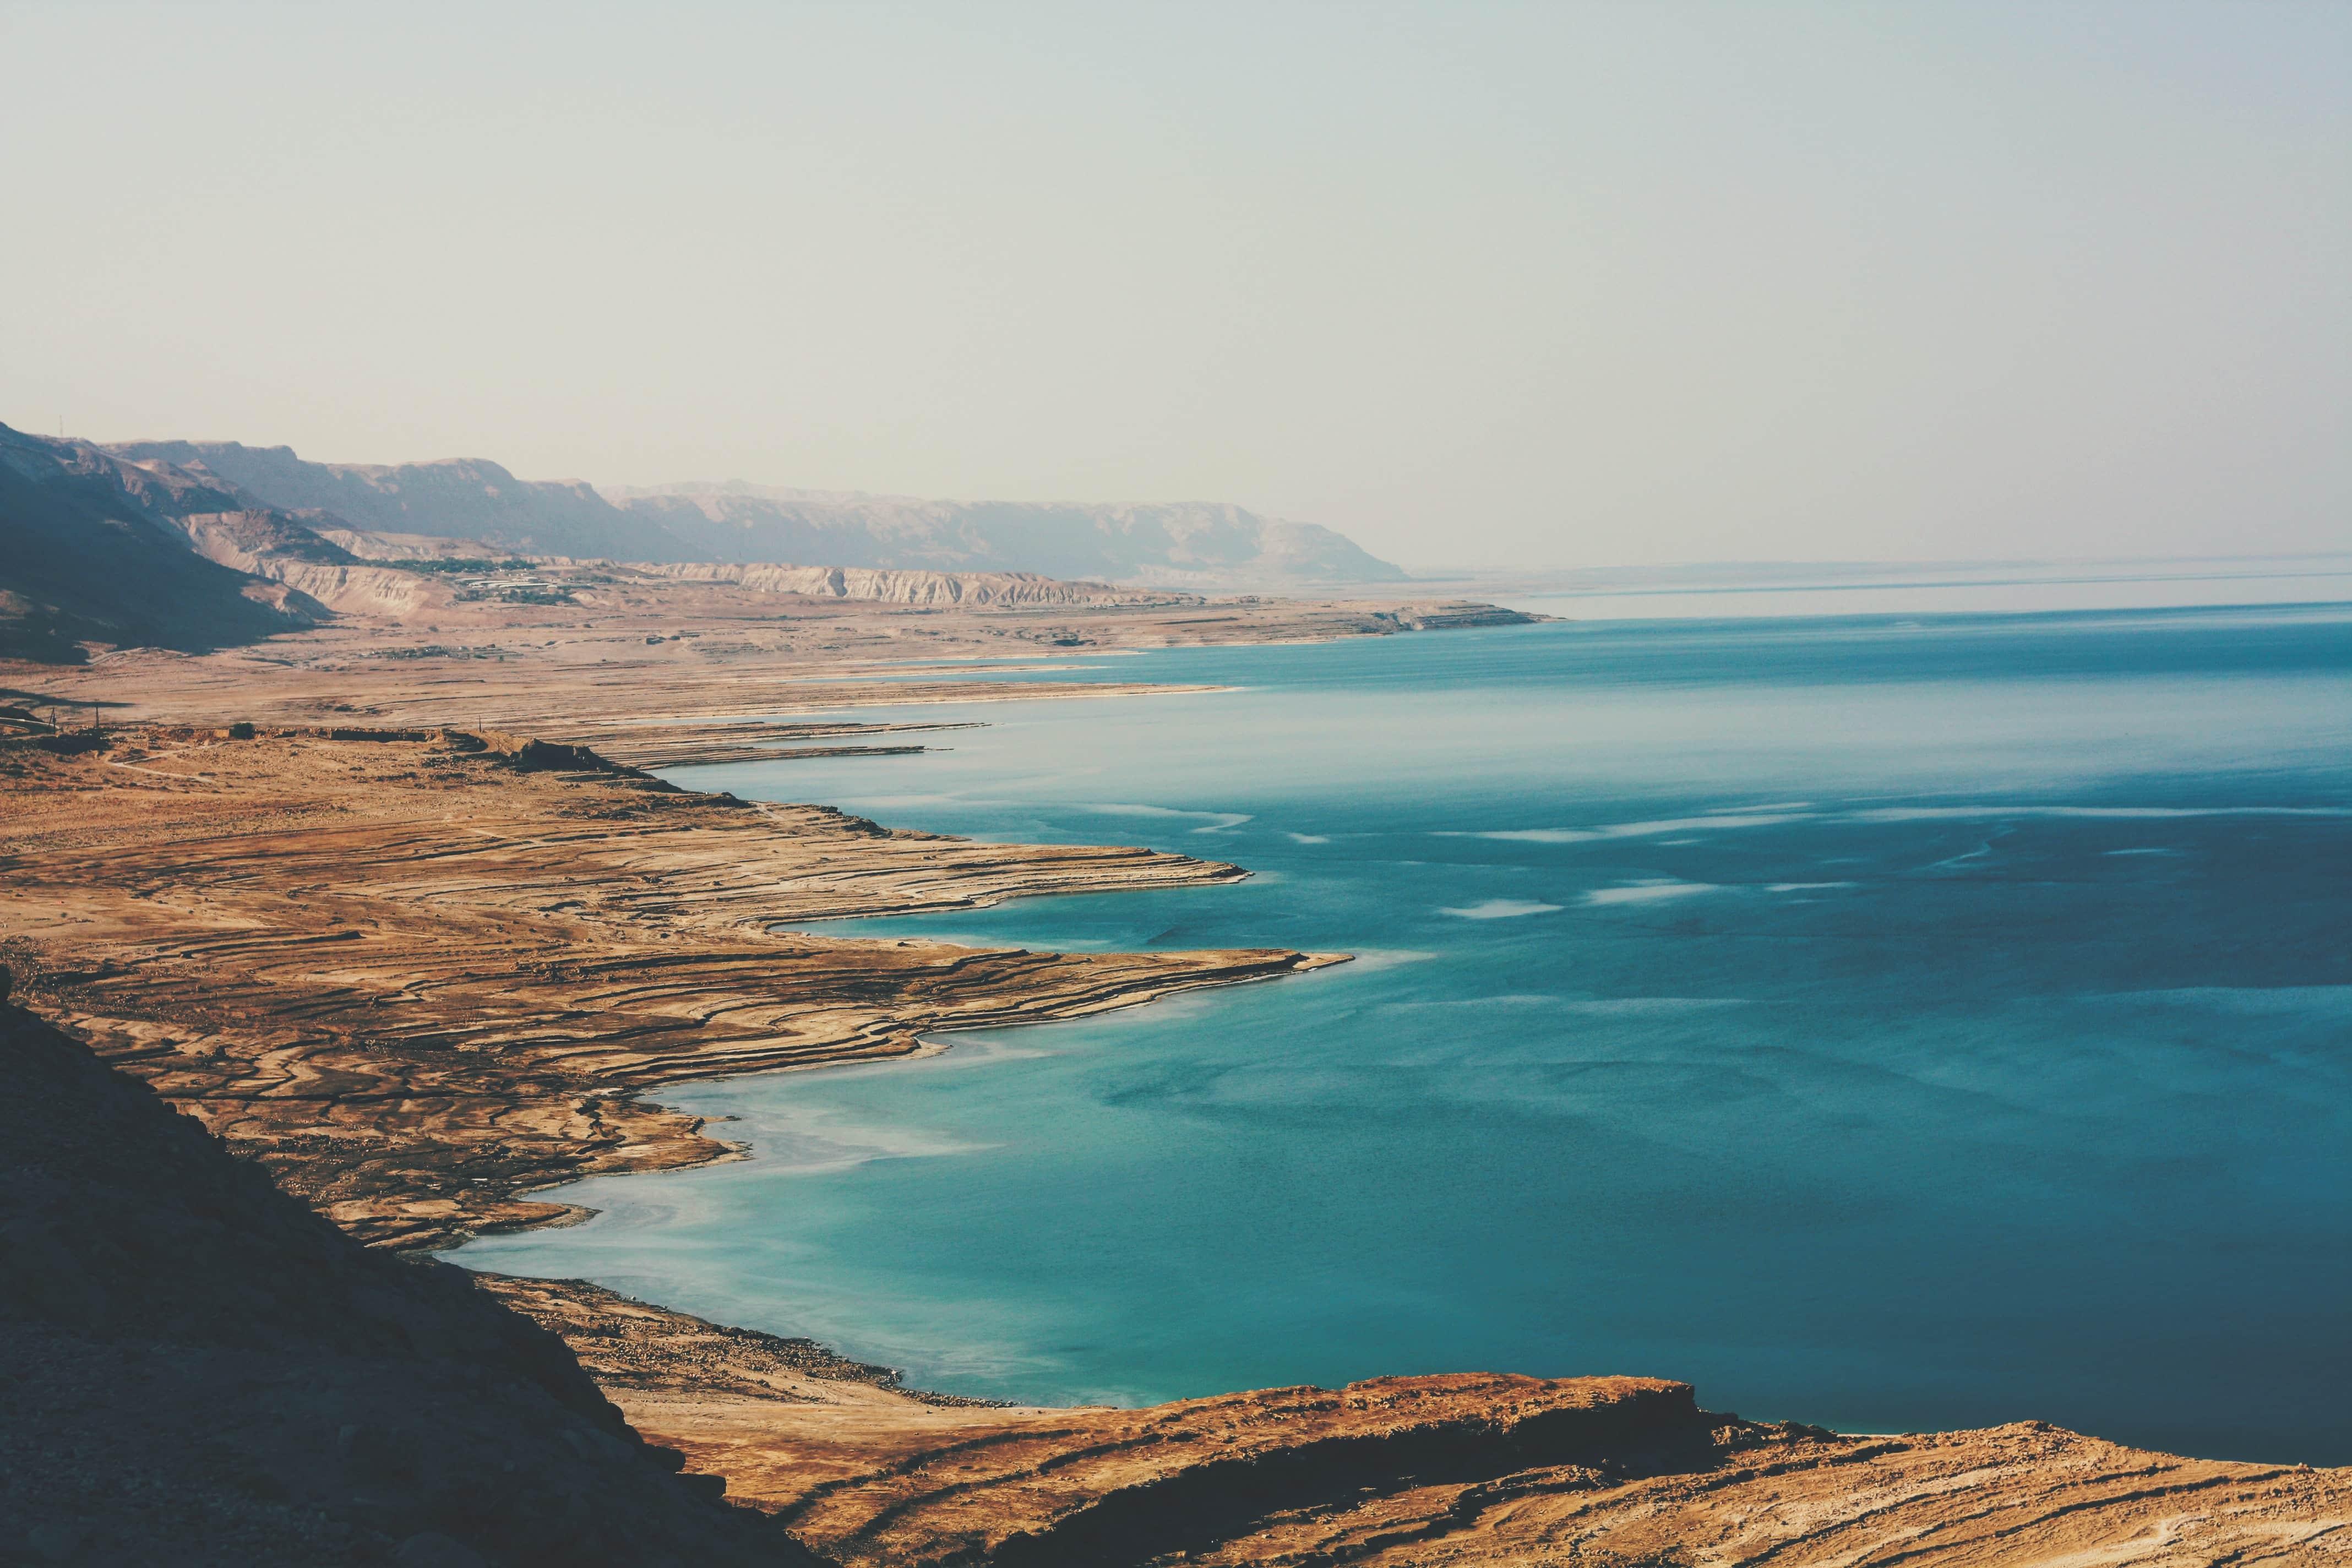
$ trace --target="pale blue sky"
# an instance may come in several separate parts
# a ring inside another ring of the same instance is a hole
[[[494,456],[524,476],[645,484],[690,477],[1016,500],[1222,500],[1342,529],[1392,559],[1456,564],[2277,552],[2345,547],[2352,528],[2352,6],[2274,5],[521,6],[0,4],[0,142],[12,151],[0,248],[0,421],[94,437],[233,437],[343,461]]]

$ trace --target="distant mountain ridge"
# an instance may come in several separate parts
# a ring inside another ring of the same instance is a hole
[[[643,533],[592,487],[576,481],[522,481],[496,462],[469,458],[398,465],[323,464],[299,459],[289,447],[255,447],[236,442],[173,441],[113,443],[106,449],[133,463],[161,463],[225,482],[262,506],[291,511],[322,510],[362,531],[474,539],[511,551],[585,558],[648,559],[633,552]]]
[[[1332,531],[1210,503],[1140,506],[973,503],[707,484],[606,494],[578,481],[521,481],[499,464],[477,459],[382,467],[308,463],[285,447],[187,442],[91,443],[0,427],[0,656],[76,663],[89,644],[205,651],[317,625],[342,613],[397,619],[470,614],[518,587],[464,576],[467,563],[496,573],[491,554],[540,556],[546,571],[588,574],[561,592],[606,593],[614,582],[698,584],[751,593],[1003,608],[1192,600],[1200,589],[1307,587],[1400,580],[1403,574]]]
[[[107,450],[135,463],[159,462],[215,478],[270,509],[329,511],[365,531],[464,537],[520,552],[659,563],[792,564],[966,573],[1020,573],[1166,587],[1297,586],[1402,581],[1406,574],[1327,527],[1267,519],[1227,503],[1109,504],[962,501],[706,483],[604,491],[580,481],[523,481],[496,462],[473,458],[394,465],[324,464],[301,459],[289,447],[256,447],[234,442],[143,441],[115,444]]]
[[[319,625],[340,614],[409,618],[452,614],[499,592],[449,573],[450,558],[518,550],[591,561],[628,560],[630,579],[740,588],[748,592],[930,605],[1020,607],[1181,600],[1189,595],[1012,571],[799,563],[756,558],[796,546],[882,558],[918,558],[949,532],[934,516],[905,525],[914,542],[894,552],[887,517],[835,529],[710,519],[695,502],[660,503],[681,525],[674,531],[636,503],[618,507],[585,485],[519,481],[496,463],[464,461],[379,468],[304,463],[284,448],[248,448],[231,443],[131,443],[110,447],[0,427],[0,656],[78,663],[86,645],[143,646],[198,652]],[[694,521],[707,522],[717,542],[698,543]],[[944,553],[984,553],[969,540]]]

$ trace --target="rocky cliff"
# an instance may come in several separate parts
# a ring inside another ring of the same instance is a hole
[[[193,514],[172,520],[197,553],[217,563],[269,581],[278,582],[335,612],[400,618],[449,605],[454,595],[447,584],[430,576],[363,560],[289,514],[266,509]],[[306,519],[326,523],[330,514],[310,512]]]

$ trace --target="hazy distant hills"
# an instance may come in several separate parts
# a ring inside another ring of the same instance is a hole
[[[340,612],[401,617],[445,614],[469,595],[441,569],[409,569],[431,558],[500,552],[630,563],[639,577],[740,586],[753,591],[933,604],[1020,605],[1113,602],[1182,588],[1296,588],[1399,580],[1404,574],[1328,529],[1267,520],[1234,507],[1204,503],[1144,506],[958,502],[709,484],[604,494],[583,483],[523,481],[486,459],[373,467],[304,462],[289,448],[184,442],[89,443],[0,428],[0,657],[79,660],[83,642],[201,651],[316,624]]]
[[[639,559],[643,531],[586,484],[520,480],[493,461],[468,459],[384,466],[304,462],[287,447],[256,447],[235,442],[144,441],[114,444],[107,449],[133,462],[168,464],[189,472],[209,475],[267,508],[322,511],[360,531],[433,535],[480,541],[503,549],[531,553],[628,560]]]
[[[853,566],[1032,572],[1058,578],[1190,587],[1244,585],[1275,587],[1402,580],[1404,573],[1324,527],[1266,519],[1234,506],[1213,502],[1129,505],[926,500],[913,498],[768,489],[738,483],[613,492],[626,514],[662,530],[680,553],[657,559],[730,562],[806,561]]]
[[[470,538],[515,552],[662,563],[781,563],[877,569],[1017,573],[1166,586],[1297,586],[1399,581],[1405,574],[1328,528],[1267,519],[1217,502],[1131,505],[960,501],[765,489],[735,482],[602,491],[581,482],[520,480],[499,464],[476,458],[386,466],[310,463],[287,447],[177,441],[122,443],[107,449],[135,462],[161,462],[215,478],[268,508],[329,511],[362,530]]]

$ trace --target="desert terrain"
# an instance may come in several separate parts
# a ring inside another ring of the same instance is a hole
[[[1087,661],[1119,647],[1413,634],[1510,618],[1480,605],[1087,595],[1064,602],[854,598],[643,572],[552,567],[569,586],[393,616],[357,613],[217,652],[100,651],[82,664],[0,667],[10,739],[0,743],[0,937],[22,1035],[53,1026],[152,1092],[379,1259],[572,1215],[533,1194],[578,1177],[732,1158],[724,1138],[659,1104],[665,1083],[917,1054],[956,1027],[1077,1016],[1199,987],[1270,981],[1346,958],[1282,950],[1059,955],[824,936],[824,918],[977,906],[1016,896],[1227,882],[1247,869],[1138,848],[993,846],[898,830],[814,805],[772,805],[680,790],[643,770],[700,761],[944,743],[924,704],[1084,700],[1137,686],[972,680],[961,661]],[[923,1392],[808,1342],[712,1324],[574,1282],[486,1279],[468,1299],[502,1301],[559,1340],[641,1441],[727,1493],[725,1551],[811,1552],[841,1563],[2187,1563],[2335,1562],[2352,1550],[2352,1474],[2152,1456],[2034,1424],[1964,1433],[1861,1437],[1706,1412],[1689,1386],[1646,1375],[1540,1380],[1494,1371],[1234,1394],[1143,1410],[1007,1409]],[[320,1529],[406,1562],[527,1561],[517,1525],[382,1519],[318,1503]],[[43,1399],[89,1400],[88,1371],[25,1385]],[[24,1279],[64,1268],[56,1240],[10,1256]],[[137,1158],[103,1214],[140,1213]],[[317,1487],[295,1476],[267,1506],[301,1513]],[[887,703],[903,721],[848,724],[829,714]],[[633,1558],[615,1523],[595,1551]],[[726,1535],[734,1517],[777,1533]]]

